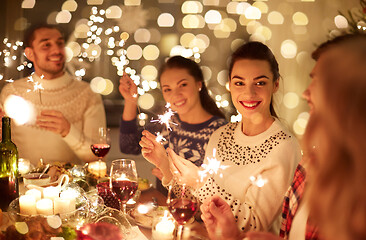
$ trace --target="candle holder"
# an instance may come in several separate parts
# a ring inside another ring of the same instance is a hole
[[[161,209],[163,210],[159,210],[155,211],[152,222],[152,239],[155,240],[173,240],[176,233],[176,222],[172,215],[171,215],[167,209]]]

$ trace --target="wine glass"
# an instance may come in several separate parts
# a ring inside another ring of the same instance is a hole
[[[127,159],[118,159],[112,161],[111,169],[110,174],[110,186],[112,190],[116,195],[120,202],[121,209],[125,215],[126,213],[126,204],[128,200],[132,198],[135,194],[137,190],[138,184],[138,179],[135,161]]]
[[[106,173],[106,165],[102,160],[107,154],[109,151],[111,146],[110,145],[111,140],[110,139],[110,128],[100,127],[93,133],[92,138],[91,151],[92,151],[94,155],[98,157],[98,161],[93,164],[90,164],[89,169],[90,170],[92,170],[93,174],[94,174],[99,177],[104,177]]]
[[[180,189],[176,191],[170,186],[169,188],[167,201],[169,208],[170,212],[178,224],[177,238],[178,240],[182,239],[184,225],[191,219],[193,218],[197,211],[199,206],[199,203],[197,199],[193,194],[193,189],[185,184],[181,184],[183,185],[179,185]]]

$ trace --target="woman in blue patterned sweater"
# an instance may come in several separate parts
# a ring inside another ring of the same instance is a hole
[[[168,158],[165,149],[168,145],[178,154],[198,166],[202,164],[205,153],[205,149],[212,133],[220,127],[226,124],[225,116],[218,108],[213,100],[209,95],[204,82],[202,70],[197,63],[189,59],[179,56],[175,56],[170,58],[160,70],[159,79],[162,92],[165,101],[170,104],[172,110],[177,113],[172,118],[171,131],[167,131],[166,127],[156,123],[148,124],[145,131],[138,127],[136,118],[137,114],[137,98],[135,97],[137,93],[137,87],[128,75],[124,74],[120,80],[119,90],[125,100],[124,108],[120,124],[120,151],[127,154],[142,154],[146,160],[158,167],[152,171],[160,180],[165,175],[171,176],[168,164]],[[153,133],[155,136],[159,131],[166,140],[163,144],[156,141],[149,140],[146,136],[150,134],[150,139]],[[157,184],[159,190],[160,183]],[[141,146],[144,147],[141,152]]]

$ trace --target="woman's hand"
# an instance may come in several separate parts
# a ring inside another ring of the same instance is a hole
[[[169,156],[170,162],[170,169],[173,176],[179,184],[185,184],[195,189],[199,188],[202,183],[200,183],[199,168],[191,162],[177,155],[172,149],[168,148],[167,151]]]
[[[212,240],[241,240],[242,238],[241,233],[238,228],[234,217],[229,205],[223,199],[218,196],[214,196],[206,199],[203,203],[200,208],[202,213],[201,217],[204,222],[210,238]]]
[[[127,103],[128,102],[137,103],[137,87],[134,82],[129,76],[127,73],[123,73],[123,75],[120,79],[119,91]]]
[[[142,147],[141,152],[144,158],[161,170],[161,171],[165,178],[171,179],[171,175],[169,167],[169,160],[165,149],[162,144],[156,141],[156,136],[145,129],[142,133],[142,135],[143,135],[139,144]]]

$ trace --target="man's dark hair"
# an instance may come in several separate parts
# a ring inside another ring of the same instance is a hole
[[[32,44],[35,38],[34,32],[38,30],[44,28],[49,29],[54,29],[58,30],[61,34],[64,39],[65,37],[62,30],[56,25],[54,25],[42,23],[42,24],[33,25],[27,29],[24,35],[24,48],[28,47],[32,47]]]

